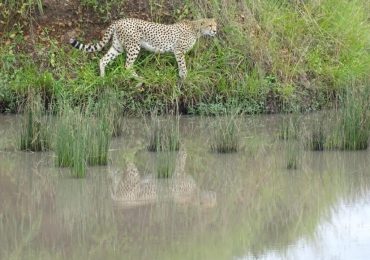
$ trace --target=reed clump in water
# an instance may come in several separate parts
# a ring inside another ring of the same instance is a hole
[[[298,139],[299,134],[300,130],[300,125],[297,114],[292,117],[287,118],[289,119],[284,118],[280,124],[279,129],[279,139],[283,140]]]
[[[339,143],[339,149],[346,150],[367,150],[370,130],[369,110],[370,106],[369,101],[370,94],[369,87],[368,87],[364,89],[358,88],[351,88],[351,90],[348,90],[346,96],[343,107],[339,114],[339,127],[340,131],[339,132],[340,136]]]
[[[58,118],[58,124],[56,136],[56,165],[60,167],[70,167],[72,171],[72,175],[76,177],[84,177],[86,173],[86,169],[87,165],[107,165],[108,161],[108,153],[112,131],[111,125],[109,119],[109,112],[105,103],[98,103],[93,105],[89,105],[85,108],[76,107],[72,108],[70,104],[66,103],[61,108]],[[96,110],[97,112],[91,112]]]
[[[290,141],[285,145],[287,145],[286,150],[286,168],[290,170],[291,169],[297,169],[299,166],[301,162],[301,148],[298,141]]]
[[[210,147],[211,151],[221,153],[231,153],[239,151],[239,130],[235,116],[236,115],[228,115],[226,116],[217,118],[215,123],[212,129],[213,132],[211,138],[211,142]]]
[[[35,152],[48,150],[51,145],[51,140],[50,135],[48,130],[49,126],[48,118],[45,114],[45,110],[41,101],[40,95],[34,95],[33,93],[29,93],[25,108],[24,113],[22,120],[20,134],[19,149],[25,151],[35,151]]]
[[[308,140],[306,143],[306,147],[311,150],[316,151],[323,151],[325,147],[326,141],[326,135],[324,131],[324,127],[323,127],[322,123],[318,123],[320,124],[316,124],[313,129],[312,128],[309,138],[308,136]]]
[[[164,152],[158,152],[157,155],[156,173],[158,178],[170,178],[172,177],[175,170],[176,158],[175,152],[173,151],[166,151]]]
[[[152,152],[169,151],[178,151],[180,147],[179,119],[177,115],[175,119],[167,118],[161,119],[156,115],[152,115],[150,125],[148,131],[148,144],[147,149]]]

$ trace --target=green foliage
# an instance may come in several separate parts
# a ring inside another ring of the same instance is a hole
[[[51,140],[49,132],[49,121],[46,115],[42,105],[40,96],[30,93],[26,105],[21,125],[20,136],[19,149],[26,151],[44,151],[50,148],[51,144]]]
[[[326,143],[326,135],[325,135],[322,123],[318,124],[320,125],[315,125],[313,130],[311,131],[310,136],[307,142],[306,146],[310,149],[316,151],[323,151]]]
[[[179,150],[180,146],[179,120],[178,116],[174,119],[168,118],[163,119],[154,114],[152,114],[150,125],[148,129],[148,145],[147,147],[148,151],[156,152],[165,151],[175,151]]]
[[[55,150],[56,156],[56,165],[62,167],[70,167],[73,176],[80,178],[86,176],[86,165],[107,165],[108,161],[108,152],[110,143],[110,139],[112,135],[111,124],[109,120],[110,112],[107,108],[108,106],[103,98],[103,101],[96,103],[88,102],[88,106],[84,108],[78,107],[73,108],[69,102],[63,101],[59,104],[60,110],[58,117],[58,124],[56,134],[56,146]]]
[[[283,119],[280,124],[279,129],[279,139],[286,140],[292,139],[296,139],[299,137],[300,131],[300,126],[299,117],[296,115],[295,115],[288,118],[283,118]]]
[[[286,152],[286,168],[290,170],[291,169],[297,169],[301,163],[302,157],[300,144],[296,141],[291,141],[291,140],[286,143],[285,154]]]
[[[230,114],[223,117],[218,117],[215,122],[212,128],[210,147],[211,151],[221,153],[228,153],[237,152],[239,148],[239,129],[237,124],[237,120],[234,115]]]
[[[158,152],[156,156],[157,161],[156,165],[157,169],[156,170],[158,179],[159,178],[171,178],[175,170],[176,158],[176,153],[172,151],[167,151],[165,152]]]
[[[25,25],[38,14],[43,14],[43,0],[7,0],[0,3],[0,29],[6,29],[3,31],[9,30],[12,26],[17,25]],[[23,23],[18,23],[21,21]]]
[[[339,121],[340,127],[340,137],[339,148],[346,150],[362,150],[367,149],[370,132],[369,105],[370,95],[369,86],[366,86],[366,88],[361,90],[361,88],[357,89],[352,88],[348,90],[344,102],[342,110],[340,112],[340,117]]]
[[[370,75],[370,55],[367,50],[370,43],[369,2],[364,0],[354,0],[349,3],[345,0],[309,1],[245,1],[227,0],[224,5],[219,1],[186,1],[175,8],[168,10],[164,7],[171,4],[167,1],[157,4],[151,1],[149,7],[154,21],[174,21],[192,16],[196,18],[208,16],[216,17],[219,24],[219,31],[216,37],[208,39],[200,39],[186,58],[189,71],[187,79],[182,83],[178,78],[178,71],[176,61],[172,54],[157,55],[142,51],[134,67],[143,80],[133,79],[123,66],[125,59],[123,55],[107,67],[107,76],[103,79],[98,76],[98,60],[103,54],[85,54],[68,46],[61,48],[60,42],[47,34],[47,27],[40,38],[49,43],[47,47],[35,44],[30,52],[16,48],[16,44],[25,45],[25,41],[14,36],[14,30],[21,39],[24,31],[17,29],[7,31],[2,37],[9,43],[0,46],[0,62],[2,66],[0,85],[0,104],[2,110],[11,109],[20,102],[28,88],[34,88],[43,93],[43,97],[60,96],[71,98],[76,103],[83,103],[91,97],[96,98],[105,89],[110,89],[119,94],[120,104],[125,111],[137,114],[150,112],[154,106],[165,112],[174,109],[178,102],[184,113],[215,115],[222,114],[231,107],[238,107],[245,113],[316,110],[331,105],[334,100],[343,98],[342,91],[354,78],[359,85],[363,82],[364,75]],[[120,11],[121,1],[82,0],[81,5],[95,10],[104,21],[111,21]],[[5,3],[6,8],[21,9],[22,5],[35,9],[41,1],[9,1]]]

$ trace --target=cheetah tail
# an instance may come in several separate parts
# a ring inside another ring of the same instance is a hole
[[[109,26],[103,36],[102,40],[100,41],[96,44],[84,44],[73,38],[70,39],[70,44],[75,48],[88,52],[92,52],[101,51],[106,44],[108,43],[111,38],[113,34],[115,29],[115,25],[113,24]]]

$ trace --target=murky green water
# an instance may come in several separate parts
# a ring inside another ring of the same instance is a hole
[[[139,119],[127,119],[124,137],[115,139],[111,146],[109,167],[90,167],[86,179],[75,179],[70,177],[69,170],[54,167],[54,153],[30,153],[15,151],[14,146],[15,130],[18,126],[17,117],[0,116],[0,259],[217,259],[370,259],[370,151],[346,152],[339,151],[317,152],[302,150],[300,164],[297,170],[287,170],[285,164],[286,155],[284,142],[277,138],[280,116],[265,116],[243,119],[241,126],[241,151],[234,154],[218,154],[209,152],[210,127],[213,119],[183,118],[180,127],[183,146],[187,153],[185,171],[194,181],[200,191],[214,191],[217,198],[213,206],[205,207],[199,203],[166,201],[127,207],[121,203],[114,202],[111,197],[111,172],[124,170],[123,157],[127,152],[145,144],[145,123]],[[142,178],[156,167],[157,156],[153,153],[138,151],[135,161]]]

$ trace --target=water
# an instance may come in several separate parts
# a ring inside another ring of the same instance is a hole
[[[370,193],[370,151],[346,152],[341,151],[313,152],[302,149],[300,153],[301,159],[297,170],[286,170],[285,143],[277,138],[281,116],[265,116],[244,119],[241,123],[241,151],[233,154],[216,154],[209,151],[210,128],[214,119],[182,118],[180,127],[183,146],[188,154],[184,170],[200,191],[213,191],[216,195],[216,203],[207,206],[184,199],[180,202],[169,200],[128,207],[122,203],[116,203],[111,199],[112,181],[112,172],[124,172],[124,159],[128,152],[136,151],[135,162],[143,180],[157,168],[157,156],[142,149],[145,145],[145,121],[138,119],[127,119],[123,137],[112,140],[109,167],[89,167],[86,179],[71,179],[68,169],[61,169],[54,166],[55,158],[53,152],[41,153],[30,153],[15,151],[15,135],[20,119],[13,116],[0,116],[0,259],[232,259],[370,259],[370,253]],[[304,119],[305,125],[310,125],[311,116]]]

